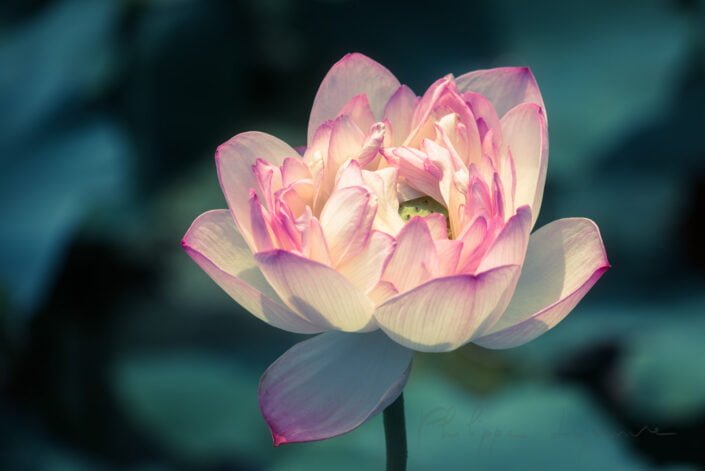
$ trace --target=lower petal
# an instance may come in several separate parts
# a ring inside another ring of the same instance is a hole
[[[382,410],[398,397],[407,381],[411,366],[413,352],[391,341],[380,331],[364,334],[326,333],[295,345],[269,367],[260,381],[259,398],[261,411],[271,431],[275,446],[285,443],[305,442],[325,439],[346,433],[356,428]]]
[[[375,318],[382,329],[395,341],[406,347],[419,351],[434,352],[451,351],[470,341],[475,333],[481,328],[488,317],[493,316],[498,308],[503,308],[505,296],[519,268],[518,266],[506,266],[494,269],[476,276],[470,275],[459,275],[434,279],[407,292],[390,299],[376,309]]]

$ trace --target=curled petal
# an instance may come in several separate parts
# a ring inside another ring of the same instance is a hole
[[[354,97],[361,94],[365,94],[375,118],[380,118],[385,105],[400,85],[398,81],[390,71],[383,66],[369,58],[359,53],[353,53],[345,56],[330,69],[320,86],[316,95],[309,120],[308,133],[308,143],[312,141],[315,132],[321,124],[336,117],[347,102]]]
[[[375,318],[382,329],[395,341],[406,347],[419,351],[434,352],[451,351],[470,341],[477,330],[483,325],[484,321],[503,305],[509,287],[514,277],[519,272],[520,266],[511,266],[499,267],[479,275],[458,275],[434,279],[386,301],[375,310]]]
[[[537,103],[541,108],[545,108],[542,97],[534,76],[529,67],[504,67],[474,71],[460,76],[456,80],[457,89],[461,92],[476,92],[489,99],[500,117],[514,107],[522,103]]]
[[[263,274],[269,283],[286,305],[311,323],[329,329],[335,329],[349,332],[370,330],[375,327],[372,318],[373,304],[362,291],[357,288],[341,274],[333,268],[295,254],[281,250],[257,253],[255,257]]]
[[[271,365],[261,378],[259,389],[259,400],[262,413],[270,428],[275,446],[282,444],[326,439],[351,431],[381,411],[399,396],[409,376],[413,352],[394,343],[378,331],[364,334],[325,333],[295,345]]]
[[[324,329],[305,320],[286,307],[264,278],[257,265],[249,248],[237,229],[228,210],[213,210],[203,214],[195,220],[183,238],[182,245],[192,259],[229,295],[246,310],[261,320],[281,329],[297,333],[317,333]]]
[[[532,340],[550,329],[567,316],[608,268],[609,264],[597,226],[591,220],[580,218],[569,218],[555,221],[543,227],[531,236],[526,258],[519,282],[511,302],[506,311],[484,336],[474,341],[487,348],[499,349],[515,347]]]
[[[297,152],[292,148],[282,141],[268,134],[257,132],[248,132],[237,135],[218,147],[216,154],[216,163],[220,184],[232,214],[241,234],[251,248],[253,248],[252,231],[250,216],[249,190],[259,188],[259,184],[253,171],[253,167],[259,158],[275,166],[281,165],[285,158],[297,156]],[[259,201],[267,201],[266,197],[258,190]]]

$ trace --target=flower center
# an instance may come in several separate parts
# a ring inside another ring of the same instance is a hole
[[[449,222],[448,211],[445,207],[430,197],[421,197],[400,203],[399,208],[399,214],[403,221],[407,222],[415,216],[419,216],[423,217],[435,213],[442,214],[445,218],[448,229],[449,239],[451,232]]]

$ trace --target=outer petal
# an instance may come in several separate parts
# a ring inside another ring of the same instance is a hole
[[[348,334],[333,332],[323,334],[295,345],[269,367],[260,381],[259,398],[261,411],[270,428],[275,446],[282,444],[325,439],[351,431],[382,410],[398,397],[407,381],[411,367],[413,352],[392,342],[380,331],[366,334]]]
[[[498,349],[514,347],[530,341],[552,328],[569,313],[610,266],[597,226],[590,220],[581,218],[560,219],[543,227],[531,236],[527,256],[516,291],[508,308],[488,334],[474,341],[480,345],[489,348]]]
[[[284,142],[268,134],[257,132],[246,132],[237,135],[218,147],[216,154],[216,163],[220,184],[229,207],[242,236],[249,245],[253,248],[251,230],[249,196],[249,189],[257,189],[259,201],[267,201],[266,197],[259,192],[259,187],[252,168],[258,158],[277,166],[281,165],[286,157],[297,157],[298,153]]]
[[[345,56],[330,69],[320,86],[316,95],[309,120],[308,135],[308,142],[311,142],[316,129],[326,121],[335,118],[347,102],[359,94],[366,94],[371,109],[376,118],[381,117],[384,106],[400,85],[398,81],[390,71],[380,64],[359,53],[352,53]]]
[[[532,72],[529,67],[505,67],[473,71],[456,78],[456,83],[459,93],[471,91],[478,93],[488,98],[495,108],[500,117],[512,108],[526,102],[535,103],[545,108],[541,94]]]
[[[279,250],[257,253],[255,257],[265,277],[286,305],[314,324],[333,329],[351,332],[369,330],[375,326],[372,318],[373,306],[372,301],[341,274],[330,267],[289,252]]]
[[[532,226],[537,219],[541,204],[545,182],[548,159],[548,137],[546,121],[542,108],[535,104],[528,103],[520,105],[512,109],[502,118],[501,123],[504,142],[508,147],[514,162],[516,175],[516,190],[514,204],[517,208],[526,204],[530,205],[533,218]]]
[[[375,316],[379,325],[393,340],[406,347],[421,351],[432,352],[451,351],[470,341],[475,332],[503,301],[507,291],[520,267],[515,265],[496,268],[479,275],[457,275],[444,278],[437,278],[388,300],[376,309]]]
[[[228,210],[215,210],[204,213],[195,220],[181,242],[185,250],[218,285],[245,309],[260,319],[280,329],[298,333],[314,333],[325,330],[305,320],[284,306],[280,299],[272,289],[260,272],[250,250],[237,229]]]

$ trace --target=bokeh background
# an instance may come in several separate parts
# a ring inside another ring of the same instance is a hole
[[[257,380],[267,365],[302,337],[272,329],[242,311],[181,251],[179,240],[194,218],[207,209],[224,207],[212,159],[216,146],[238,132],[255,129],[273,133],[293,145],[303,145],[308,114],[317,86],[329,67],[348,51],[360,51],[382,62],[420,95],[437,76],[502,65],[531,65],[542,89],[550,120],[551,153],[547,186],[539,226],[558,217],[587,216],[599,223],[613,267],[572,314],[552,332],[523,347],[498,353],[471,346],[444,355],[418,355],[406,394],[411,469],[536,470],[705,470],[705,8],[703,0],[664,0],[571,2],[495,0],[491,2],[406,0],[403,4],[338,0],[300,2],[293,0],[201,1],[5,0],[0,11],[0,470],[281,470],[381,469],[385,454],[380,416],[347,435],[324,442],[273,448],[257,405]]]

